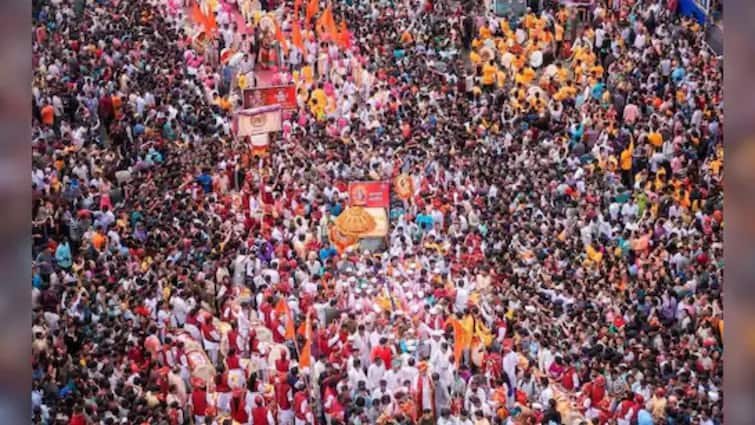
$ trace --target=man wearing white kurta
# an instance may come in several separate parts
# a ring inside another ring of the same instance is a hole
[[[511,402],[509,407],[513,406],[513,402],[515,399],[514,395],[517,387],[516,376],[516,370],[518,362],[518,357],[510,345],[504,343],[503,370],[509,380],[510,385],[507,400]]]

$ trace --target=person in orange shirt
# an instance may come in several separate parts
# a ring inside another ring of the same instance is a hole
[[[107,243],[107,237],[103,234],[101,229],[98,229],[92,237],[92,246],[99,252],[103,251]]]
[[[52,127],[54,124],[55,118],[54,111],[54,107],[50,104],[48,104],[42,107],[40,112],[43,124]]]

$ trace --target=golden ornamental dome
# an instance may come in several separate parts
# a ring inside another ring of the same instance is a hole
[[[338,231],[344,235],[357,237],[362,234],[370,232],[376,228],[376,223],[374,219],[364,208],[357,206],[352,206],[343,211],[335,220],[335,225]]]

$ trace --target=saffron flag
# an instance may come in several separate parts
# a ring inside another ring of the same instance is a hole
[[[297,47],[300,51],[304,51],[304,44],[298,20],[294,20],[292,28],[292,41],[293,45]]]
[[[338,34],[338,29],[335,22],[332,11],[332,9],[329,5],[326,11],[326,21],[325,23],[327,32],[331,39],[336,42]]]
[[[308,4],[307,5],[305,23],[305,28],[309,28],[309,25],[311,20],[318,11],[319,7],[319,0],[309,0]]]
[[[216,31],[217,29],[217,25],[214,12],[211,9],[206,16],[206,24],[205,28],[208,33],[212,33]]]
[[[193,21],[202,25],[205,26],[205,16],[203,15],[197,2],[193,2],[191,8],[190,15]]]
[[[284,316],[286,321],[285,328],[285,332],[284,337],[288,340],[293,340],[295,336],[295,329],[293,317],[292,313],[287,303],[285,298],[281,298],[277,304],[275,310],[279,315]]]
[[[454,357],[456,365],[459,366],[462,356],[463,350],[469,347],[471,340],[471,332],[468,332],[467,330],[460,320],[453,318],[449,318],[446,323],[446,325],[451,324],[453,328],[454,336]]]
[[[333,17],[331,5],[330,7],[329,5],[318,19],[316,25],[316,30],[319,38],[324,39],[329,39],[334,40],[336,36],[337,32],[335,22]]]
[[[305,342],[300,354],[299,359],[299,366],[302,368],[311,367],[311,326],[310,315],[308,314],[306,318],[304,328],[304,332]]]
[[[294,5],[294,12],[293,19],[294,17],[294,22],[298,22],[299,18],[299,14],[302,0],[295,0]]]
[[[339,46],[344,49],[348,49],[351,47],[349,31],[348,31],[345,20],[342,20],[340,26],[338,30],[336,39]]]
[[[279,23],[276,18],[276,20],[274,20],[275,32],[275,36],[277,41],[280,45],[283,50],[284,54],[288,55],[288,49],[289,51],[288,45],[285,38],[284,37]]]
[[[210,34],[217,29],[217,25],[214,14],[211,10],[205,15],[202,11],[198,3],[193,1],[190,13],[191,18],[197,23],[202,25],[206,33]]]

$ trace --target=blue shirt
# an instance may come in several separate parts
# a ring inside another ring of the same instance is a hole
[[[63,268],[67,268],[71,267],[72,263],[70,247],[67,243],[58,244],[55,255],[58,265]]]
[[[654,423],[651,414],[646,410],[645,409],[641,409],[638,413],[637,418],[637,425],[653,425]]]
[[[432,228],[433,224],[433,220],[432,216],[425,214],[420,214],[416,216],[415,222],[424,230],[429,230]]]
[[[203,173],[196,178],[196,180],[202,187],[204,191],[204,193],[208,193],[212,192],[212,177],[205,173]]]
[[[597,100],[601,98],[605,88],[604,84],[599,82],[595,84],[592,88],[591,93],[593,98]]]
[[[334,247],[330,246],[331,247],[326,247],[321,249],[319,253],[319,255],[321,262],[325,262],[328,258],[335,256],[337,254],[337,250]]]
[[[343,208],[341,204],[339,203],[335,203],[337,204],[333,204],[330,208],[330,214],[335,217],[339,216],[343,210]]]
[[[681,67],[676,67],[672,72],[671,76],[672,80],[676,83],[678,83],[683,79],[685,75],[685,70]]]

